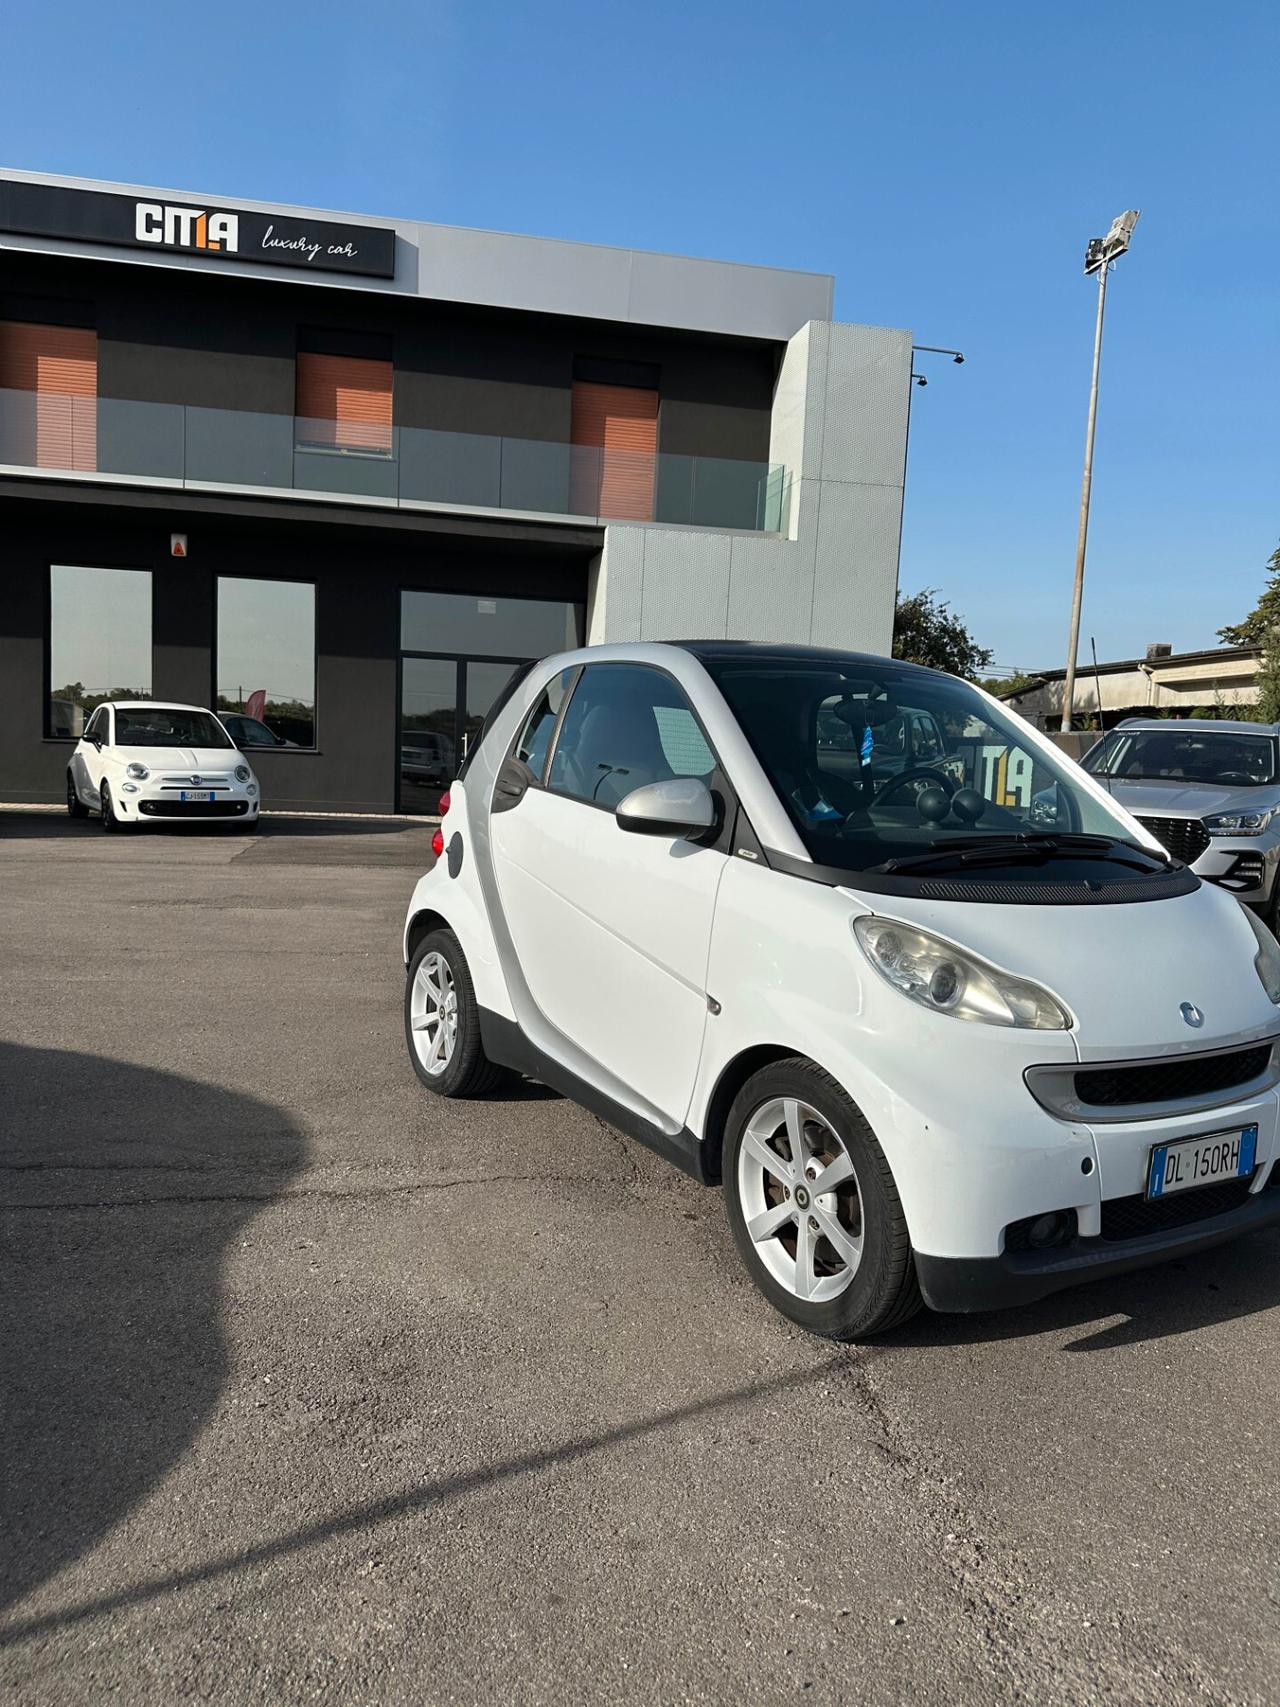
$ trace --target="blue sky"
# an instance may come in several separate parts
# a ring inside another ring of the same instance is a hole
[[[829,271],[837,276],[837,317],[912,328],[918,342],[962,347],[966,366],[926,357],[929,387],[915,393],[901,584],[938,586],[1005,665],[1050,667],[1064,652],[1095,298],[1079,267],[1084,243],[1126,205],[1143,209],[1133,249],[1111,278],[1084,630],[1105,657],[1131,655],[1153,639],[1200,647],[1251,605],[1280,534],[1277,289],[1280,254],[1274,115],[1280,8],[1247,0],[1045,4],[1040,0],[875,0],[793,5],[659,0],[503,6],[484,0],[198,6],[66,3],[10,15],[0,76],[0,160],[11,165]]]

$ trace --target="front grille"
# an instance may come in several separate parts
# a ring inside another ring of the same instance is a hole
[[[1075,1075],[1076,1096],[1082,1104],[1098,1107],[1125,1107],[1196,1098],[1248,1084],[1266,1072],[1273,1045],[1269,1042],[1230,1052],[1146,1062],[1132,1066],[1110,1066],[1078,1071]]]
[[[1104,1241],[1117,1242],[1139,1238],[1165,1230],[1191,1224],[1240,1208],[1247,1201],[1253,1179],[1252,1175],[1148,1201],[1143,1194],[1105,1201],[1101,1204],[1101,1236]]]
[[[193,787],[209,788],[214,787],[228,787],[232,778],[226,773],[200,774],[198,781],[193,781],[194,772],[163,775],[159,780],[162,786],[168,788],[187,789]]]
[[[1177,859],[1187,864],[1193,863],[1210,846],[1210,836],[1199,818],[1182,818],[1138,815],[1140,823]]]
[[[205,802],[185,802],[175,799],[146,800],[139,803],[139,812],[144,815],[170,817],[232,817],[243,816],[248,811],[247,802],[240,800],[232,800]]]

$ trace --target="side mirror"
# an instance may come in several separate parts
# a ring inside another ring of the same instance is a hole
[[[669,837],[695,837],[713,828],[716,818],[715,803],[707,785],[699,778],[674,778],[642,786],[634,790],[616,806],[615,815],[619,828],[633,833]]]

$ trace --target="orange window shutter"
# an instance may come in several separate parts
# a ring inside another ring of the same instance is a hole
[[[96,470],[97,382],[96,333],[90,329],[0,320],[0,393],[10,394],[0,398],[0,457],[29,466],[84,471]],[[13,393],[33,393],[27,402]]]
[[[654,511],[658,400],[657,391],[580,381],[573,384],[571,438],[575,450],[571,462],[571,507],[575,513],[615,519],[652,520]]]
[[[393,367],[390,361],[299,352],[297,359],[296,409],[299,442],[336,448],[389,454],[392,448],[392,401]]]

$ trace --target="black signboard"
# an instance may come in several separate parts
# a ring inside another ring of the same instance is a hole
[[[243,262],[388,278],[395,273],[395,231],[299,216],[287,216],[156,197],[150,198],[0,179],[0,230],[29,235],[115,245],[140,252],[187,253],[232,265]]]

